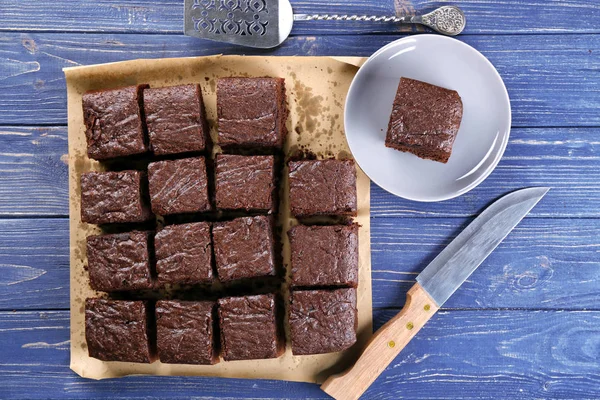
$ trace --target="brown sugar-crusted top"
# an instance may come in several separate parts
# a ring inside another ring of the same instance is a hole
[[[215,223],[213,227],[213,233],[214,249],[218,276],[221,281],[227,281],[264,276],[275,275],[274,252],[274,243],[271,218],[264,216],[238,218],[232,221]]]
[[[150,340],[148,321],[148,311],[146,302],[140,301],[125,301],[90,298],[85,301],[85,334],[88,348],[89,356],[95,358],[106,361],[119,361],[143,363],[150,363],[154,361],[155,357],[154,347]]]
[[[221,333],[221,343],[222,355],[225,361],[237,360],[276,358],[282,354],[283,348],[277,327],[276,312],[276,301],[274,295],[256,295],[252,296],[223,298],[219,300],[219,313]]]
[[[89,158],[100,160],[143,153],[147,151],[141,110],[142,96],[142,90],[149,85],[139,85],[113,89],[87,92],[83,96],[83,107],[84,121],[86,128],[87,150]]]
[[[157,301],[156,306],[157,346],[158,355],[162,363],[192,364],[214,364],[218,362],[218,357],[213,340],[213,310],[215,306],[214,302],[171,301]]]
[[[155,214],[164,215],[181,213],[202,212],[209,211],[211,207],[208,196],[208,188],[206,166],[204,157],[198,157],[150,163],[148,167],[150,196],[152,209]]]
[[[291,282],[293,286],[351,286],[356,287],[358,283],[358,223],[349,225],[315,226],[298,225],[291,228],[288,232],[291,250]]]
[[[216,158],[216,202],[217,208],[225,210],[268,211],[272,211],[275,206],[274,156],[248,156],[219,154]]]
[[[453,145],[461,123],[463,108],[461,99],[457,92],[416,80],[405,78],[401,78],[393,105],[386,138],[386,146],[403,151],[410,152],[422,158],[426,158],[445,163],[450,157]]]
[[[291,304],[289,321],[292,346],[293,355],[320,354],[345,350],[356,342],[357,317],[356,302],[356,288],[347,289],[300,291],[293,291],[291,297]]]
[[[205,222],[197,222],[178,225],[170,225],[159,231],[155,236],[156,269],[159,283],[187,284],[211,283],[213,278],[212,265],[212,251],[210,233],[210,225]]]
[[[268,148],[282,148],[286,134],[286,127],[287,111],[284,78],[241,78],[231,77],[217,79],[217,100],[219,145],[224,148],[233,147]]]
[[[340,215],[355,216],[357,211],[356,174],[354,160],[341,160],[329,159],[327,160],[315,160],[293,161],[289,162],[290,205],[292,214],[297,217],[302,217],[318,215]]]
[[[153,286],[148,245],[150,232],[134,231],[133,232],[103,235],[87,236],[87,250],[88,268],[90,279],[90,285],[93,289],[108,292],[130,290],[151,289]]]
[[[81,218],[83,222],[95,224],[141,222],[153,218],[145,198],[145,173],[138,171],[129,170],[116,172],[89,172],[81,174]]]
[[[205,151],[209,135],[200,85],[194,84],[157,88],[144,89],[144,108],[151,149],[156,154],[160,155],[199,151]]]

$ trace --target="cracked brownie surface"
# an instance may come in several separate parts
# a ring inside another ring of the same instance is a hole
[[[221,147],[226,148],[282,148],[287,133],[286,128],[287,112],[284,78],[243,78],[231,77],[218,79],[217,86],[218,140]]]
[[[199,85],[195,84],[144,89],[144,107],[151,148],[154,154],[161,155],[198,151],[204,151],[207,147],[207,143],[209,139],[209,130],[205,115],[202,93]]]
[[[161,161],[152,163],[148,165],[149,189],[152,209],[155,214],[164,215],[195,212],[205,212],[211,209],[208,195],[206,165],[204,157],[198,157],[167,161]]]
[[[317,354],[341,351],[347,349],[356,342],[357,317],[356,302],[356,288],[330,290],[292,291],[289,322],[293,354],[298,355]]]
[[[272,212],[275,207],[275,179],[274,156],[248,156],[219,154],[216,158],[216,205],[218,209],[229,210],[261,211]]]
[[[87,299],[85,303],[85,333],[89,356],[106,361],[119,361],[145,363],[152,363],[155,358],[155,352],[150,340],[149,311],[147,303],[143,301],[131,301],[96,299]]]
[[[84,122],[86,129],[87,151],[89,158],[101,160],[143,153],[147,151],[142,114],[142,91],[149,85],[139,85],[113,89],[86,92],[82,97],[83,105]]]
[[[210,234],[210,225],[205,222],[192,223],[166,226],[155,235],[156,268],[158,277],[158,282],[162,284],[169,283],[191,284],[208,283],[213,281],[212,260],[212,250]]]
[[[83,222],[95,224],[141,222],[146,221],[153,217],[145,198],[145,173],[138,171],[129,170],[116,172],[89,172],[81,174],[81,218]]]
[[[207,301],[200,302],[167,300],[161,300],[156,303],[157,349],[160,361],[164,363],[193,364],[216,364],[219,360],[213,341],[213,311],[216,303]]]
[[[214,249],[218,276],[221,281],[228,281],[240,279],[275,275],[274,250],[274,242],[271,218],[263,216],[243,217],[231,221],[214,223],[213,232]]]

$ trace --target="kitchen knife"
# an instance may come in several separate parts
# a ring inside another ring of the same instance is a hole
[[[338,400],[358,399],[433,315],[543,197],[550,188],[534,187],[519,190],[506,195],[495,202],[484,211],[447,246],[416,278],[417,282],[407,293],[406,303],[401,311],[376,332],[367,344],[362,354],[353,367],[342,373],[330,377],[320,386],[324,391]]]

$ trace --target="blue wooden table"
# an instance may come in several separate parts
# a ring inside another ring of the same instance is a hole
[[[377,328],[400,309],[417,274],[484,207],[502,194],[524,186],[547,185],[553,189],[418,335],[366,393],[368,399],[545,398],[600,398],[600,0],[468,0],[456,2],[467,14],[468,27],[460,39],[478,49],[497,67],[507,86],[513,107],[513,130],[504,158],[488,179],[477,188],[460,198],[440,203],[420,204],[397,198],[372,185],[372,251],[374,316]],[[62,67],[144,58],[191,56],[218,54],[321,55],[367,56],[384,45],[404,35],[423,31],[376,24],[316,22],[296,23],[291,37],[274,51],[258,51],[182,37],[182,0],[1,0],[0,5],[0,398],[280,398],[327,398],[317,385],[283,382],[184,377],[134,377],[103,381],[83,380],[69,370],[69,279],[66,94]],[[297,13],[402,14],[431,9],[441,3],[422,0],[292,0]]]

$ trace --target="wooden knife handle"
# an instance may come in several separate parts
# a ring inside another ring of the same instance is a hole
[[[406,303],[401,311],[377,331],[367,344],[362,354],[353,367],[339,374],[330,376],[321,386],[322,390],[338,400],[350,400],[359,398],[394,359],[439,308],[433,300],[417,282],[407,293]]]

